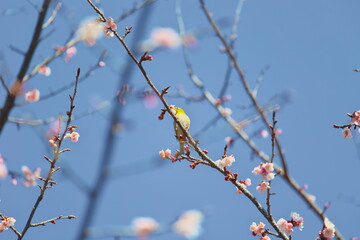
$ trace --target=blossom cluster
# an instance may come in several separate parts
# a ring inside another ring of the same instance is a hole
[[[319,232],[319,238],[316,238],[316,240],[329,240],[335,237],[335,225],[327,218],[325,218],[324,223],[324,225],[322,231]]]
[[[108,19],[106,23],[104,25],[104,32],[106,37],[109,38],[114,37],[114,31],[118,30],[117,29],[117,26],[112,17],[108,17]]]
[[[274,179],[275,175],[275,173],[273,173],[274,169],[273,163],[260,163],[258,166],[253,169],[252,173],[256,175],[262,175],[264,179],[269,180],[270,180]]]
[[[235,157],[232,155],[224,155],[222,159],[218,160],[215,161],[215,164],[219,167],[223,169],[226,167],[228,167],[232,165],[235,161]]]
[[[268,238],[267,232],[265,228],[265,224],[261,222],[258,224],[257,225],[254,221],[250,226],[250,231],[252,231],[252,235],[255,236],[259,236],[261,237],[260,240],[271,240],[269,236]]]
[[[303,219],[298,213],[294,212],[292,213],[291,214],[291,220],[286,220],[282,218],[281,218],[277,221],[277,225],[278,225],[280,230],[285,233],[289,235],[291,235],[294,227],[298,227],[300,231],[303,229],[303,224],[304,220]]]
[[[0,219],[1,220],[2,220],[0,223],[0,232],[3,232],[4,230],[8,230],[8,228],[13,227],[15,222],[17,221],[12,217],[9,217],[5,216],[1,218]]]
[[[347,115],[351,116],[350,123],[352,123],[348,125],[343,129],[342,134],[343,138],[352,138],[351,126],[354,125],[356,129],[356,127],[360,127],[360,116],[360,110],[356,111],[351,115],[349,114]],[[358,131],[360,132],[360,128],[359,129]]]

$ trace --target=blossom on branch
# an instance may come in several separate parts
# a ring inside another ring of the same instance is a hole
[[[252,173],[255,175],[262,175],[264,179],[270,180],[274,179],[275,175],[276,174],[271,172],[274,171],[273,163],[260,163],[258,166],[253,169]]]
[[[263,236],[263,234],[265,231],[265,224],[261,222],[258,224],[257,225],[254,221],[250,226],[250,231],[252,231],[252,235],[255,236]]]
[[[67,133],[65,136],[65,138],[70,138],[72,142],[78,142],[78,140],[80,136],[80,134],[78,132],[74,131],[70,133]]]
[[[263,180],[256,188],[257,191],[261,193],[263,193],[269,189],[270,187],[269,182]]]
[[[0,232],[3,232],[4,230],[8,230],[9,227],[13,227],[15,222],[17,222],[15,221],[17,220],[12,217],[8,217],[4,216],[1,220],[3,220],[0,223]]]
[[[51,71],[50,67],[49,67],[45,65],[43,65],[38,71],[38,73],[46,76],[50,76],[51,75]]]
[[[40,176],[41,169],[39,168],[38,168],[33,172],[31,172],[29,168],[27,166],[23,166],[22,169],[22,171],[24,175],[25,181],[24,179],[23,184],[25,187],[29,187],[36,186],[36,178],[37,180]]]
[[[136,236],[141,238],[145,238],[146,237],[151,233],[155,231],[159,228],[159,226],[158,222],[154,219],[150,217],[137,217],[139,218],[135,218],[132,222],[132,229]]]
[[[228,156],[226,155],[223,159],[219,160],[216,160],[215,163],[218,167],[222,168],[231,166],[235,161],[235,157],[232,155],[228,155]]]

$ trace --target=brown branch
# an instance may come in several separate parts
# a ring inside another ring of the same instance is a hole
[[[68,215],[70,216],[61,216],[51,219],[41,222],[32,224],[31,223],[30,227],[45,226],[45,224],[50,223],[56,224],[56,220],[65,219],[76,219],[77,217],[73,215]]]
[[[236,70],[239,76],[244,88],[252,103],[261,117],[266,127],[271,131],[269,123],[267,119],[263,110],[252,93],[252,92],[245,78],[245,76],[242,70],[239,65],[234,53],[233,52],[231,46],[229,45],[216,24],[213,20],[211,15],[207,9],[206,4],[205,6],[204,0],[199,0],[202,8],[209,22],[216,33],[216,34],[224,46],[227,53],[233,63]],[[288,174],[286,162],[281,145],[277,137],[275,135],[275,141],[276,145],[282,165],[285,177],[289,177]]]
[[[60,148],[63,141],[67,132],[71,122],[71,118],[74,107],[75,109],[74,100],[77,93],[77,84],[79,77],[80,73],[80,69],[79,67],[77,73],[76,78],[76,82],[73,93],[72,95],[69,95],[70,99],[70,107],[67,113],[68,118],[64,129],[62,135],[57,139],[59,139],[57,147],[55,147],[54,152],[54,156],[52,160],[49,159],[50,165],[49,172],[48,170],[47,176],[43,181],[43,185],[38,187],[40,187],[40,193],[31,211],[25,226],[20,236],[18,236],[18,240],[22,240],[24,236],[28,230],[32,226],[31,222],[36,212],[41,201],[43,200],[45,192],[48,188],[51,188],[51,183],[53,182],[52,177],[53,173],[54,173],[59,169],[57,168],[56,167],[56,163],[60,156],[60,152],[61,152]]]
[[[0,135],[2,132],[3,128],[7,121],[9,115],[14,105],[16,97],[20,91],[21,86],[24,80],[23,79],[29,67],[34,54],[36,49],[38,45],[41,34],[43,28],[42,28],[48,8],[52,0],[44,0],[42,7],[40,11],[31,42],[25,56],[16,79],[10,90],[10,93],[8,93],[4,104],[1,110],[0,119]]]

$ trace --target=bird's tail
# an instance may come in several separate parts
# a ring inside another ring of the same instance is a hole
[[[179,142],[180,144],[180,154],[184,154],[184,142],[180,140]]]

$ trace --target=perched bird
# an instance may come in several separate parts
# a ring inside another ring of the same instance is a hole
[[[177,119],[186,130],[189,130],[190,126],[190,118],[188,117],[183,109],[176,107],[172,105],[170,108],[173,112],[175,116]],[[183,154],[184,152],[184,143],[186,140],[185,135],[182,130],[177,124],[174,120],[174,129],[176,137],[180,144],[180,154]]]

